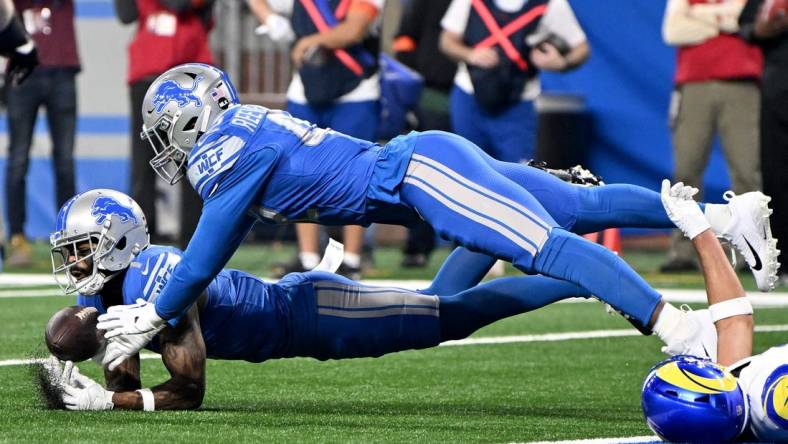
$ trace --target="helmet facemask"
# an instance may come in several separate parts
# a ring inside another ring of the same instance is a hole
[[[54,276],[57,283],[66,294],[78,292],[84,295],[93,295],[102,289],[106,282],[115,275],[100,268],[101,261],[115,248],[116,241],[107,236],[107,231],[111,223],[109,219],[105,223],[104,229],[100,232],[83,233],[66,238],[59,237],[59,233],[53,233],[50,238],[51,249],[50,253]],[[89,263],[84,272],[86,276],[79,278],[75,276],[73,270],[81,264]]]
[[[199,138],[204,133],[211,122],[211,111],[210,107],[205,107],[198,117],[193,117],[180,128],[178,132],[186,135],[185,142],[190,142],[188,150],[181,147],[175,140],[173,135],[182,113],[178,111],[172,118],[166,115],[161,116],[152,128],[147,128],[143,123],[143,130],[140,136],[150,144],[155,154],[149,163],[156,173],[169,184],[173,185],[179,182],[185,174],[187,167],[189,151]]]
[[[153,150],[155,155],[149,162],[154,171],[164,180],[171,185],[177,184],[184,175],[188,158],[188,153],[182,150],[177,144],[172,141],[172,134],[174,125],[171,119],[166,115],[161,117],[153,128],[147,128],[143,124],[143,130],[140,136],[149,143]]]

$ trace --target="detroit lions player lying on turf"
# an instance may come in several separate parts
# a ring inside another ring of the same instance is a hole
[[[422,217],[442,236],[472,250],[509,261],[520,270],[570,281],[605,299],[616,302],[629,297],[642,303],[632,317],[644,327],[653,322],[652,315],[662,313],[661,296],[612,252],[568,231],[584,232],[612,226],[673,227],[661,206],[659,194],[625,184],[580,191],[528,166],[495,161],[476,146],[459,136],[441,132],[414,133],[394,139],[384,147],[317,127],[283,112],[252,105],[239,105],[236,93],[225,73],[207,65],[186,64],[162,74],[149,89],[143,104],[143,135],[157,153],[151,164],[163,178],[175,184],[185,173],[205,202],[199,223],[180,263],[155,303],[134,307],[135,316],[121,316],[106,335],[111,338],[104,362],[110,369],[135,353],[170,321],[184,313],[225,265],[256,220],[271,222],[311,221],[327,225],[367,225],[374,222],[408,224]],[[771,289],[776,275],[776,242],[769,236],[767,198],[758,192],[732,198],[729,206],[706,205],[706,211],[720,234],[727,235],[752,262],[760,288]],[[679,316],[674,308],[666,304],[670,316]],[[665,338],[669,342],[682,342],[681,337]],[[753,245],[755,254],[746,247],[746,241]]]
[[[744,411],[749,411],[749,417],[742,418],[742,411],[732,408],[731,404],[742,400],[734,384],[712,384],[698,385],[699,375],[708,374],[703,363],[684,358],[663,362],[651,372],[644,387],[643,407],[650,427],[662,437],[674,441],[713,442],[735,438],[748,423],[751,434],[763,442],[788,442],[788,345],[774,347],[758,355],[752,356],[753,342],[753,311],[739,280],[711,230],[683,232],[692,240],[699,255],[705,278],[709,309],[695,311],[696,319],[702,322],[701,339],[691,351],[694,355],[717,362],[725,367],[736,377],[744,397]],[[704,226],[705,218],[692,200],[693,190],[686,192],[677,190],[664,199],[666,208],[680,227]],[[682,377],[693,370],[697,373],[686,378]],[[681,372],[671,371],[679,367]]]
[[[211,281],[196,303],[172,326],[168,325],[147,348],[160,353],[173,378],[145,393],[134,392],[140,388],[138,355],[106,373],[108,390],[82,376],[64,379],[65,404],[72,409],[142,408],[179,409],[198,407],[204,391],[204,364],[206,358],[245,360],[255,362],[285,357],[302,356],[326,359],[379,356],[390,352],[436,346],[442,341],[465,338],[479,328],[506,317],[532,310],[565,298],[589,295],[575,284],[541,276],[509,277],[476,286],[483,273],[470,262],[464,269],[476,279],[464,281],[471,287],[453,294],[434,295],[400,289],[365,286],[329,272],[292,273],[273,285],[241,271],[223,270]],[[67,203],[58,215],[57,230],[51,237],[54,273],[66,292],[79,292],[78,304],[111,313],[120,304],[133,303],[138,296],[147,301],[154,301],[173,273],[183,264],[180,251],[174,248],[149,245],[144,215],[132,198],[113,190],[94,190],[78,195]],[[618,301],[605,300],[627,315],[643,308],[633,295]],[[450,275],[442,271],[434,287],[450,287],[441,281]],[[676,322],[696,322],[687,316]],[[452,267],[457,261],[450,261],[443,267]]]

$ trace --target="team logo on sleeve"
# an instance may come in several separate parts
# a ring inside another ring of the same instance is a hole
[[[194,79],[192,87],[190,89],[182,87],[176,80],[165,80],[159,86],[153,97],[152,102],[155,107],[155,111],[160,114],[163,110],[170,102],[175,101],[180,108],[186,107],[189,103],[194,103],[196,107],[202,106],[201,100],[194,93],[199,83],[203,78],[203,76],[199,76]]]
[[[106,196],[100,196],[95,201],[91,209],[91,215],[96,217],[96,224],[101,225],[108,218],[113,215],[117,216],[123,224],[131,220],[135,225],[138,221],[131,208],[123,205],[113,198]]]
[[[781,428],[788,428],[788,365],[783,365],[775,370],[766,380],[762,397],[763,410],[770,419]]]

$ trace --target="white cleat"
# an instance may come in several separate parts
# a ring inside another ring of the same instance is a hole
[[[780,264],[777,259],[780,252],[777,248],[777,240],[772,237],[769,218],[772,212],[768,205],[771,198],[760,192],[750,192],[739,195],[735,195],[732,191],[727,191],[723,196],[728,203],[731,216],[731,221],[722,232],[716,234],[731,244],[744,258],[753,273],[757,286],[761,291],[766,292],[773,290],[778,278],[777,274]]]
[[[717,355],[717,332],[709,311],[705,309],[694,311],[686,305],[682,305],[680,308],[682,312],[681,322],[671,334],[671,340],[661,350],[665,353],[672,356],[681,354],[694,356],[702,358],[706,358],[716,361]]]

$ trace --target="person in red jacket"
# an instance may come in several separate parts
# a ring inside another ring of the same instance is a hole
[[[211,64],[213,60],[209,45],[208,35],[212,27],[212,12],[213,0],[114,0],[116,15],[123,24],[137,23],[137,30],[128,48],[128,73],[127,80],[130,90],[131,117],[130,122],[131,157],[131,196],[140,204],[148,219],[151,234],[155,240],[158,234],[155,206],[155,184],[156,176],[149,166],[153,153],[138,136],[143,123],[140,111],[145,93],[157,76],[177,65],[188,62],[197,62]],[[196,225],[196,220],[189,220],[189,215],[199,214],[200,199],[189,186],[182,186],[182,206],[181,243],[185,245]]]
[[[738,35],[738,17],[744,4],[743,0],[668,0],[663,23],[663,37],[666,43],[677,48],[675,88],[671,104],[671,120],[675,166],[674,179],[702,189],[703,173],[708,162],[715,134],[719,135],[728,165],[733,192],[740,193],[761,189],[759,145],[759,81],[763,68],[762,52],[757,46],[748,43]],[[693,247],[677,230],[673,235],[668,261],[660,267],[662,272],[678,272],[698,269]]]

